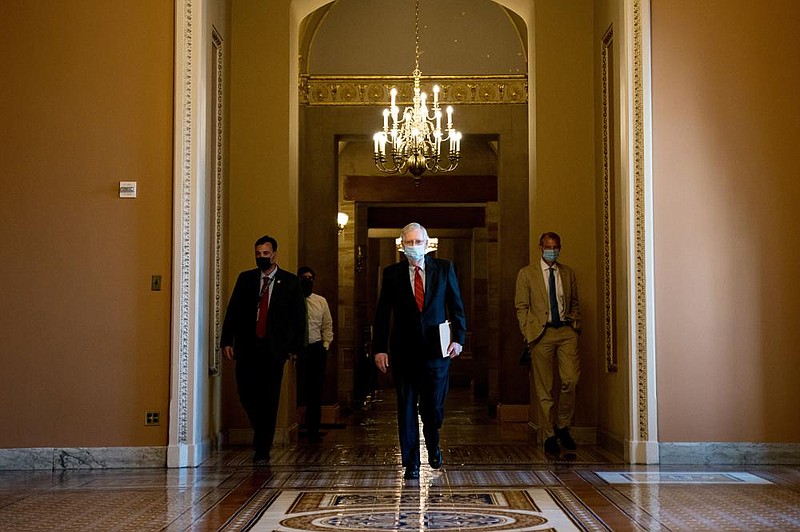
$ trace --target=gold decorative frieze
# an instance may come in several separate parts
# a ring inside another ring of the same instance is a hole
[[[301,105],[332,105],[336,106],[361,105],[390,105],[390,90],[394,87],[398,89],[397,104],[411,105],[413,95],[413,78],[408,76],[322,76],[300,75],[299,96]],[[441,90],[439,97],[441,104],[524,104],[528,102],[528,84],[527,75],[515,75],[501,76],[438,76],[421,76],[421,89],[431,95],[433,85],[438,84]]]

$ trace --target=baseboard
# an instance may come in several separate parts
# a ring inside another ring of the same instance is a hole
[[[218,435],[214,435],[197,444],[180,444],[167,446],[167,467],[173,468],[196,467],[203,463],[215,450],[219,448]]]
[[[227,429],[226,433],[225,441],[228,445],[241,446],[250,446],[253,442],[253,430],[249,428],[244,429]],[[277,427],[273,443],[274,446],[284,446],[296,444],[299,430],[299,424],[295,423],[286,428]]]
[[[226,444],[234,446],[248,446],[253,444],[253,433],[252,429],[227,429],[225,432],[225,440]]]
[[[0,449],[0,470],[53,470],[86,469],[143,468],[164,468],[167,463],[167,447],[152,446],[150,447],[104,447],[82,448],[28,448]]]
[[[740,442],[672,442],[659,444],[660,465],[735,465],[739,466],[756,465],[800,465],[800,443],[762,443]]]
[[[660,456],[659,442],[651,440],[627,440],[624,444],[625,453],[623,455],[625,462],[632,464],[659,464]]]
[[[625,443],[623,439],[604,430],[598,428],[597,435],[597,444],[602,448],[617,456],[621,457],[625,457]]]
[[[340,407],[338,403],[326,405],[321,405],[320,426],[329,427],[338,427],[343,426],[342,415]],[[296,410],[296,419],[298,424],[302,426],[305,424],[305,420],[306,406],[299,406]]]
[[[598,440],[596,427],[580,426],[569,427],[570,434],[578,445],[597,445]],[[529,421],[528,425],[529,429],[536,433],[536,439],[538,443],[543,443],[543,439],[538,424]]]

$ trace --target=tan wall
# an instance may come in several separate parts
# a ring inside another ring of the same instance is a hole
[[[563,2],[556,0],[536,1],[535,54],[536,134],[536,159],[534,201],[531,214],[530,245],[532,258],[538,260],[538,236],[545,231],[557,231],[562,238],[562,261],[576,270],[582,313],[584,321],[580,344],[583,371],[578,389],[578,401],[575,424],[583,426],[596,424],[597,408],[596,343],[598,322],[596,264],[598,253],[596,242],[594,144],[593,25],[591,2]]]
[[[255,268],[253,242],[265,233],[273,236],[279,241],[279,266],[292,271],[296,266],[297,245],[296,224],[296,198],[290,196],[295,192],[289,178],[289,97],[296,97],[296,83],[289,83],[289,25],[288,0],[275,0],[268,2],[254,2],[246,0],[232,0],[231,73],[231,104],[229,204],[229,279],[232,285],[241,269]]]
[[[594,361],[598,380],[597,402],[599,442],[622,455],[624,441],[629,438],[629,409],[630,347],[628,339],[628,281],[630,274],[627,264],[627,225],[628,178],[623,169],[621,130],[622,118],[625,114],[621,96],[625,73],[620,67],[623,62],[626,39],[623,23],[623,0],[594,0],[594,27],[593,44],[595,123],[595,149],[597,257],[596,261],[597,287],[597,355]],[[604,306],[606,297],[604,223],[606,219],[610,227],[611,241],[609,253],[611,270],[609,286],[613,311],[610,327],[611,353],[607,353]],[[609,92],[604,122],[603,95],[603,64],[604,40],[610,29],[612,37],[607,51],[607,84]],[[606,356],[615,355],[617,371],[608,371]],[[604,156],[604,127],[608,132],[608,155]],[[608,179],[608,206],[606,204],[604,179]],[[609,169],[607,178],[604,171],[605,157],[608,158]]]
[[[758,3],[742,0],[653,0],[653,171],[657,361],[659,432],[661,441],[719,441],[800,442],[800,368],[797,351],[797,317],[800,312],[800,283],[795,282],[800,256],[797,211],[800,200],[800,100],[800,3],[792,0]]]
[[[289,179],[290,163],[289,126],[289,97],[296,97],[296,83],[289,82],[289,0],[252,1],[248,0],[231,0],[230,156],[227,203],[228,211],[227,250],[228,296],[240,271],[255,267],[253,244],[258,237],[268,233],[279,241],[279,266],[290,271],[296,271],[298,239],[296,185]],[[235,393],[234,363],[223,362],[222,414],[225,428],[250,428]]]
[[[2,2],[0,12],[4,33],[2,61],[0,175],[2,180],[0,238],[3,243],[0,277],[2,357],[3,369],[0,373],[0,447],[165,445],[167,440],[170,357],[170,297],[172,184],[173,4],[162,0],[60,2],[27,0]],[[118,181],[138,180],[138,199],[118,199]],[[144,427],[144,413],[149,409],[162,411],[162,424],[157,427]],[[150,292],[150,275],[163,275],[162,291]]]

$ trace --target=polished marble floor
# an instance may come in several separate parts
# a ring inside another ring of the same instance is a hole
[[[391,530],[492,531],[647,530],[651,531],[800,530],[800,467],[661,467],[629,466],[598,448],[584,445],[573,455],[550,461],[520,424],[499,426],[483,404],[473,403],[465,391],[453,391],[448,401],[448,413],[442,433],[443,468],[436,471],[423,464],[420,480],[403,480],[396,437],[394,401],[390,391],[378,395],[363,412],[352,415],[344,426],[327,428],[323,443],[313,445],[301,437],[295,446],[274,449],[270,465],[253,467],[248,448],[225,448],[198,468],[181,470],[155,469],[127,469],[0,472],[0,531],[132,530],[372,531]]]

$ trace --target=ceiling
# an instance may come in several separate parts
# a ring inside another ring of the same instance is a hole
[[[414,67],[414,0],[388,2],[384,0],[335,0],[308,17],[304,29],[308,73],[312,75],[409,75]],[[457,75],[461,76],[527,74],[527,59],[524,22],[501,6],[489,0],[420,0],[420,69],[424,75]]]

